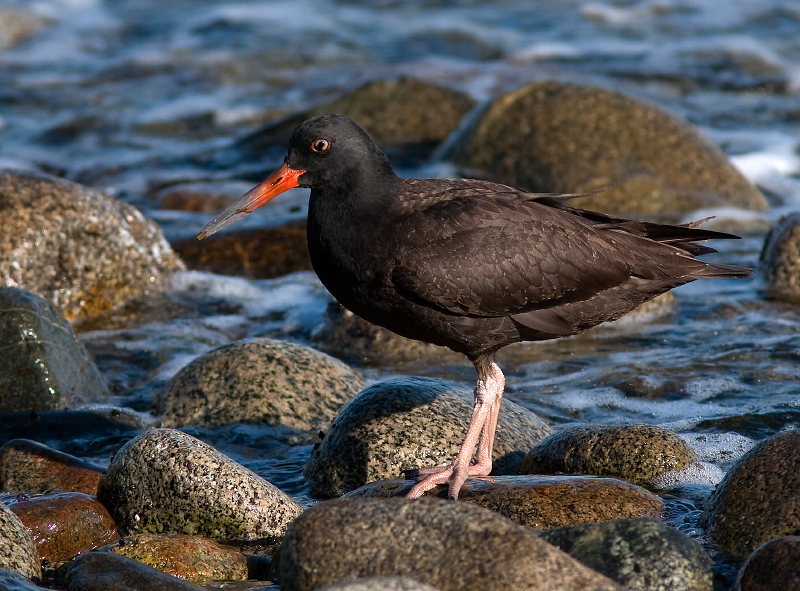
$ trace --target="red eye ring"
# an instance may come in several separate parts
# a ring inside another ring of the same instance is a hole
[[[311,145],[312,151],[320,153],[325,152],[330,149],[330,142],[326,139],[320,138],[313,141]]]

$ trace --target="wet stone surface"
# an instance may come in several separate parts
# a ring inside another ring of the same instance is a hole
[[[462,503],[435,499],[342,499],[321,503],[308,510],[291,524],[281,548],[279,572],[282,590],[287,591],[306,591],[325,585],[361,577],[392,575],[407,576],[441,591],[526,590],[556,591],[565,589],[598,591],[620,589],[615,583],[584,566],[541,539],[533,529],[518,525],[494,512]]]
[[[542,537],[577,560],[612,579],[631,591],[712,591],[711,561],[699,543],[670,526],[653,519],[643,518],[639,519],[622,519],[605,523],[580,525],[555,528],[543,533]]]
[[[71,559],[78,554],[104,545],[117,539],[118,535],[115,524],[105,507],[93,496],[76,492],[53,492],[41,495],[21,495],[11,499],[5,497],[4,501],[10,502],[9,507],[20,519],[31,533],[39,555],[43,563],[55,563]]]
[[[199,591],[203,588],[162,572],[133,559],[112,553],[92,552],[79,556],[65,568],[65,588],[69,591],[103,591],[129,589],[140,591]]]
[[[734,591],[769,591],[776,590],[795,591],[800,590],[800,572],[797,567],[800,560],[800,536],[793,535],[779,537],[772,539],[758,547],[748,558],[741,568],[734,587]]]
[[[22,439],[13,439],[0,448],[0,491],[11,493],[42,493],[51,489],[80,492],[96,496],[98,482],[104,470],[103,467],[59,451],[34,441]]]
[[[667,473],[683,470],[698,460],[697,455],[687,443],[673,432],[653,425],[633,425],[617,427],[596,426],[568,427],[553,434],[534,447],[523,461],[520,472],[528,474],[576,473],[618,477],[640,485],[648,486]]]
[[[770,232],[765,240],[763,249],[760,257],[761,271],[764,277],[766,294],[771,298],[795,304],[800,303],[800,214],[794,213],[780,219],[777,224]]]
[[[797,459],[800,455],[800,431],[793,430],[780,434],[758,444],[745,454],[728,472],[711,497],[700,520],[700,526],[707,529],[709,539],[736,559],[744,560],[761,544],[774,537],[795,534],[800,528],[800,473],[797,469]]]
[[[0,412],[61,410],[80,403],[102,401],[109,396],[108,389],[92,358],[76,337],[71,326],[56,308],[41,297],[24,289],[13,287],[0,287],[0,345],[4,354],[0,357]]]
[[[275,543],[282,537],[288,523],[303,510],[287,495],[265,480],[198,439],[173,429],[155,429],[137,436],[117,451],[106,473],[99,483],[98,498],[108,509],[124,533],[179,533],[205,536],[224,541]]]
[[[304,476],[311,481],[314,494],[326,498],[340,495],[372,481],[399,476],[402,470],[439,465],[454,458],[463,442],[473,406],[472,392],[463,385],[431,378],[394,378],[373,385],[365,389],[339,412],[323,440],[313,452],[304,470]],[[507,400],[501,406],[493,452],[493,474],[512,474],[517,472],[524,453],[549,433],[550,429],[538,416]]]
[[[91,316],[122,303],[133,296],[166,289],[171,271],[184,268],[164,238],[161,229],[132,206],[107,196],[94,189],[54,177],[29,173],[0,173],[0,285],[25,288],[47,299],[69,320]]]
[[[603,192],[571,201],[573,206],[620,215],[670,215],[702,208],[728,205],[757,210],[767,210],[767,201],[730,163],[720,150],[703,137],[689,124],[636,99],[597,87],[546,81],[529,85],[495,99],[478,121],[456,158],[460,165],[483,172],[491,180],[536,192],[585,193],[608,187]]]
[[[192,425],[211,426],[242,422],[249,423],[280,424],[304,430],[326,429],[337,411],[361,389],[364,383],[360,373],[342,362],[312,348],[274,339],[251,339],[220,347],[194,360],[171,380],[166,393],[155,402],[164,426],[177,427]]]

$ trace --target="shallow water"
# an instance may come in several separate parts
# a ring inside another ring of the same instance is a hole
[[[161,188],[180,182],[224,181],[232,195],[246,190],[258,178],[235,168],[207,170],[201,156],[222,148],[263,121],[333,98],[368,79],[409,74],[465,91],[482,101],[532,80],[549,78],[602,85],[644,98],[693,122],[768,196],[773,208],[763,215],[731,209],[697,212],[692,219],[713,215],[730,224],[768,223],[800,207],[800,9],[796,2],[773,0],[673,0],[604,2],[505,0],[410,2],[383,0],[262,2],[102,0],[6,0],[0,7],[16,7],[42,17],[42,29],[27,41],[0,53],[0,166],[47,171],[100,188],[139,207],[161,224],[170,240],[194,235],[212,215],[161,210],[155,198]],[[696,508],[724,470],[756,441],[800,424],[800,390],[797,379],[800,356],[800,312],[791,306],[764,301],[755,279],[703,281],[677,289],[675,313],[646,322],[624,323],[566,340],[509,347],[498,356],[508,378],[508,396],[555,424],[644,422],[666,426],[684,435],[710,466],[701,474],[687,475],[672,505],[672,522],[696,536]],[[187,361],[217,346],[249,336],[279,336],[307,343],[330,298],[311,272],[258,282],[186,271],[176,275],[168,299],[173,313],[129,326],[123,321],[85,328],[81,335],[116,394],[112,404],[132,409],[146,425],[158,419],[147,412],[154,393]],[[286,445],[279,432],[241,424],[231,429],[191,431],[266,477],[303,502],[311,502],[300,472],[311,447]],[[397,374],[432,375],[472,383],[475,371],[468,363],[444,364],[434,361],[363,368],[370,381]],[[306,193],[295,189],[238,225],[276,224],[305,215]],[[756,266],[764,231],[746,232],[744,240],[720,244],[714,260]],[[112,449],[66,438],[50,443],[106,463]],[[436,161],[400,173],[409,176],[447,176],[453,167]]]

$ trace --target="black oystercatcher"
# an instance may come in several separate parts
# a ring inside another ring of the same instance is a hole
[[[421,469],[408,496],[416,498],[439,483],[449,482],[449,496],[455,499],[466,477],[490,474],[492,447],[505,379],[493,356],[497,350],[512,343],[566,337],[618,318],[661,293],[697,279],[748,276],[751,268],[702,262],[693,256],[715,251],[699,243],[712,238],[738,238],[734,235],[696,229],[694,224],[675,226],[633,221],[566,206],[563,195],[530,193],[490,182],[462,179],[403,179],[396,176],[386,156],[362,128],[344,116],[330,115],[310,119],[294,129],[283,166],[209,223],[197,237],[201,239],[240,219],[282,192],[297,186],[311,188],[307,228],[309,250],[313,266],[323,284],[344,306],[365,319],[409,338],[446,346],[469,357],[478,371],[474,408],[465,440],[452,466]]]

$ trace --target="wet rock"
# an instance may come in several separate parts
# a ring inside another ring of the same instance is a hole
[[[377,383],[365,389],[339,412],[320,445],[313,450],[304,470],[305,477],[311,481],[313,493],[321,497],[339,496],[368,482],[398,476],[402,470],[442,464],[456,456],[463,441],[472,411],[473,397],[471,390],[453,382],[429,378],[396,378]],[[506,399],[501,406],[493,452],[493,474],[510,474],[518,471],[524,451],[550,433],[550,429],[538,416]]]
[[[272,278],[303,270],[313,270],[307,244],[305,219],[274,227],[251,229],[217,234],[201,241],[193,237],[173,242],[172,247],[182,258],[189,269],[210,272],[217,274],[241,276],[252,279]]]
[[[202,591],[203,588],[162,572],[128,557],[111,553],[91,552],[77,557],[65,570],[65,588],[69,591],[108,591],[112,590],[159,591]]]
[[[794,213],[783,217],[767,236],[760,257],[760,268],[764,276],[766,297],[796,304],[800,302],[800,213]]]
[[[406,577],[392,576],[379,576],[362,578],[351,581],[336,583],[319,588],[317,591],[439,591],[428,585]]]
[[[282,536],[289,521],[302,512],[302,508],[278,488],[203,442],[177,430],[157,429],[143,433],[127,443],[115,454],[107,471],[99,482],[98,499],[108,508],[118,525],[129,533],[179,533],[204,536],[220,540],[274,543]]]
[[[777,536],[792,535],[800,530],[800,473],[797,469],[797,459],[800,455],[800,431],[788,431],[760,443],[747,452],[734,467],[730,469],[711,497],[699,521],[701,527],[706,528],[709,539],[734,558],[744,559],[761,544]]]
[[[548,590],[619,589],[616,584],[579,563],[545,542],[530,528],[518,525],[491,511],[461,503],[432,499],[341,499],[316,505],[292,522],[281,547],[279,570],[282,591],[305,591],[325,585],[364,577],[394,575],[412,578],[442,591],[501,590]]]
[[[176,427],[188,425],[212,426],[242,422],[280,424],[306,430],[326,428],[339,409],[363,387],[363,379],[359,373],[340,361],[313,349],[288,342],[270,339],[252,339],[220,347],[198,358],[182,369],[171,380],[167,391],[156,402],[163,426]]]
[[[394,80],[378,80],[370,82],[329,103],[315,107],[263,127],[239,141],[236,146],[242,151],[262,154],[272,148],[283,154],[294,127],[311,117],[333,113],[344,115],[354,120],[366,129],[391,160],[397,163],[418,163],[427,158],[438,145],[451,134],[475,104],[474,99],[461,92],[431,84],[409,76],[404,76]]]
[[[459,494],[459,501],[493,510],[520,524],[541,529],[635,517],[658,517],[662,515],[663,503],[660,498],[641,488],[626,482],[610,478],[563,476],[497,476],[467,479]],[[414,484],[414,480],[385,480],[368,484],[347,494],[346,498],[383,498],[405,496]],[[425,494],[443,499],[447,499],[447,485],[440,485]]]
[[[568,427],[553,434],[534,447],[523,460],[520,472],[526,474],[576,473],[618,477],[640,485],[652,485],[653,480],[667,473],[683,470],[699,459],[688,443],[676,434],[666,429],[651,425],[630,425],[617,427],[595,426]]]
[[[34,584],[26,578],[18,574],[4,568],[0,568],[0,588],[4,591],[42,591],[43,587]]]
[[[53,563],[71,559],[77,555],[116,540],[118,536],[115,524],[105,507],[92,496],[76,492],[58,492],[41,495],[21,495],[10,501],[9,507],[30,531],[42,562]]]
[[[334,300],[328,306],[322,322],[314,331],[311,337],[316,346],[339,358],[375,365],[396,364],[417,361],[421,359],[440,359],[442,363],[464,363],[464,356],[454,352],[447,348],[403,337],[363,319],[348,310]]]
[[[639,519],[622,519],[605,523],[591,524],[555,528],[543,533],[541,537],[587,566],[605,575],[631,591],[712,591],[711,561],[698,543],[679,531],[655,519],[643,518]]]
[[[14,439],[5,444],[0,450],[0,491],[12,493],[41,493],[53,489],[78,492],[95,495],[97,491],[97,484],[104,470],[102,467],[56,450],[37,442],[23,439]]]
[[[201,582],[211,580],[248,580],[248,569],[246,557],[236,548],[221,544],[207,538],[177,534],[146,534],[142,533],[123,537],[115,544],[107,546],[103,549],[123,556],[127,556],[170,575],[193,582]]]
[[[109,394],[104,380],[86,349],[77,339],[70,325],[54,306],[37,295],[23,289],[11,287],[0,287],[0,344],[3,348],[3,354],[0,358],[0,412],[61,410],[84,402],[105,400]]]
[[[28,289],[50,301],[70,320],[91,316],[117,305],[138,294],[154,292],[166,287],[171,271],[185,267],[166,242],[159,227],[134,208],[88,187],[53,177],[24,172],[0,172],[0,284]]]
[[[570,201],[570,205],[621,215],[671,215],[708,207],[731,206],[762,211],[768,208],[766,200],[729,162],[721,151],[698,133],[691,125],[640,101],[596,87],[545,81],[532,84],[498,98],[487,108],[456,157],[458,164],[498,182],[537,192],[584,193],[607,187],[604,191]]]
[[[0,567],[21,575],[29,579],[38,581],[41,577],[41,571],[40,560],[30,532],[20,520],[5,504],[0,502],[0,546],[3,550],[0,554]]]
[[[800,571],[797,566],[800,561],[800,536],[793,535],[775,538],[759,546],[741,567],[733,591],[800,591]]]
[[[31,12],[7,8],[0,8],[0,50],[6,50],[10,49],[33,36],[47,24],[46,19]]]

